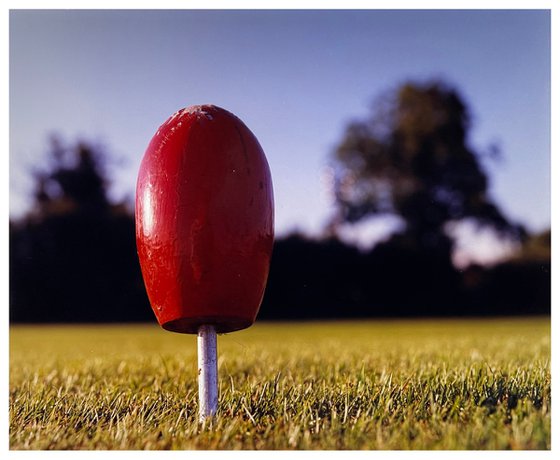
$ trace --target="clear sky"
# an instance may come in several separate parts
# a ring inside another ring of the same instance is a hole
[[[349,121],[365,117],[375,96],[407,80],[441,78],[457,88],[470,107],[474,122],[470,143],[481,150],[493,143],[500,145],[504,160],[484,163],[491,180],[491,194],[507,215],[536,232],[550,226],[550,14],[546,11],[435,11],[391,10],[379,11],[116,11],[18,10],[10,12],[10,215],[17,218],[29,208],[32,181],[30,170],[44,166],[49,135],[56,132],[69,142],[82,139],[103,143],[112,156],[123,161],[112,172],[114,198],[133,197],[138,166],[151,137],[163,121],[179,108],[208,102],[226,108],[240,117],[258,138],[270,162],[275,192],[277,234],[284,234],[296,228],[314,234],[321,230],[333,209],[324,178],[331,154]]]

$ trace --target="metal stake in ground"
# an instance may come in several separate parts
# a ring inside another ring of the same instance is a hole
[[[215,415],[218,405],[218,380],[217,357],[217,335],[213,325],[204,325],[199,328],[197,340],[198,350],[198,379],[199,401],[199,419],[201,423]]]
[[[255,321],[266,286],[273,243],[273,197],[271,177],[265,155],[256,138],[240,119],[226,110],[208,104],[179,110],[156,131],[144,155],[138,175],[135,212],[137,248],[143,276],[150,303],[160,325],[166,330],[182,333],[198,334],[199,412],[201,422],[216,414],[218,401],[216,333],[228,333],[249,327]]]

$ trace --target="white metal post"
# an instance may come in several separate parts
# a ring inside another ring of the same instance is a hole
[[[211,418],[217,411],[218,400],[217,341],[217,335],[213,326],[209,325],[201,325],[198,330],[197,342],[198,348],[198,376],[199,398],[199,422],[204,422],[207,418]]]

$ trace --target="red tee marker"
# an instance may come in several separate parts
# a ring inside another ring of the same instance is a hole
[[[270,173],[266,158],[256,138],[240,119],[224,109],[210,105],[188,107],[175,113],[157,131],[144,154],[137,181],[135,218],[137,248],[142,272],[150,303],[160,325],[168,331],[198,334],[200,413],[201,420],[214,414],[217,408],[217,379],[216,334],[234,331],[249,327],[255,320],[266,286],[273,241],[273,193]]]

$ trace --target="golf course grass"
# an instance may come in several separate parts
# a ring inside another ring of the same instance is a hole
[[[551,449],[550,318],[504,318],[472,320],[452,320],[259,323],[248,329],[218,337],[219,369],[219,410],[212,422],[201,427],[198,423],[196,336],[166,332],[156,325],[12,326],[10,330],[10,449],[470,449]]]

